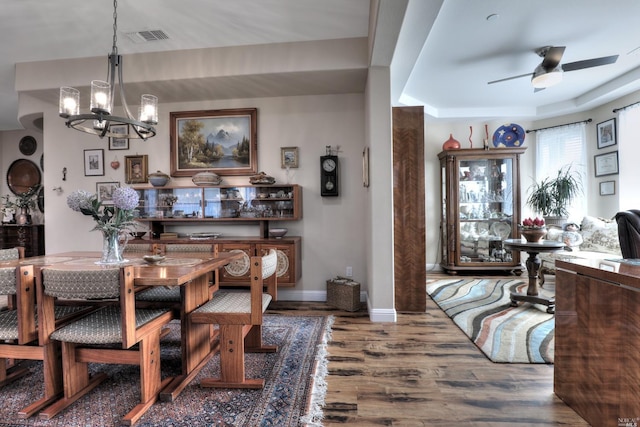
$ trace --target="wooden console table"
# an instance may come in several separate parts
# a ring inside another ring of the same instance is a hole
[[[21,246],[25,248],[25,257],[30,257],[44,255],[45,251],[44,236],[44,224],[32,225],[1,224],[0,229],[0,249],[12,248],[17,246]]]
[[[606,260],[556,260],[556,308],[554,372],[554,392],[569,406],[593,426],[611,427],[639,425],[640,419],[640,317],[640,260],[617,263]]]

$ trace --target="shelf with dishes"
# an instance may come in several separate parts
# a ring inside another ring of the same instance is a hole
[[[261,225],[261,235],[267,238],[269,229],[268,222],[273,221],[294,221],[302,218],[302,189],[298,184],[287,185],[238,185],[171,187],[133,187],[139,193],[140,201],[135,213],[137,220],[149,224],[153,235],[158,235],[163,232],[165,225],[179,223],[183,224],[221,221],[228,222],[255,222]]]

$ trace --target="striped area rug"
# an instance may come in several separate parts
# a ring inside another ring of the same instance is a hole
[[[527,279],[454,278],[456,279],[432,280],[427,282],[427,292],[438,305],[490,360],[501,363],[553,363],[554,351],[554,336],[555,320],[553,315],[545,312],[547,307],[523,302],[517,307],[510,307],[510,292],[526,293]],[[546,282],[540,293],[549,297],[555,293],[554,282]]]

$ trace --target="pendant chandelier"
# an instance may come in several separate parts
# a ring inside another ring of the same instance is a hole
[[[122,74],[123,63],[122,56],[118,54],[117,41],[117,0],[114,0],[113,25],[113,42],[112,51],[108,58],[108,70],[107,81],[93,80],[91,86],[90,113],[80,114],[79,109],[80,91],[71,87],[60,87],[59,115],[66,120],[66,126],[87,133],[97,135],[101,138],[105,136],[110,137],[145,140],[156,135],[155,126],[158,122],[157,97],[149,94],[142,94],[137,120],[131,113],[126,102]],[[126,116],[122,117],[112,115],[116,82],[117,77],[121,102]],[[123,125],[128,125],[125,133],[117,132],[111,127],[118,126],[121,132]]]

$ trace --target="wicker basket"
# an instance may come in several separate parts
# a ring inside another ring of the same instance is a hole
[[[346,311],[358,311],[360,308],[360,283],[347,279],[338,277],[327,281],[327,303],[333,306]]]

